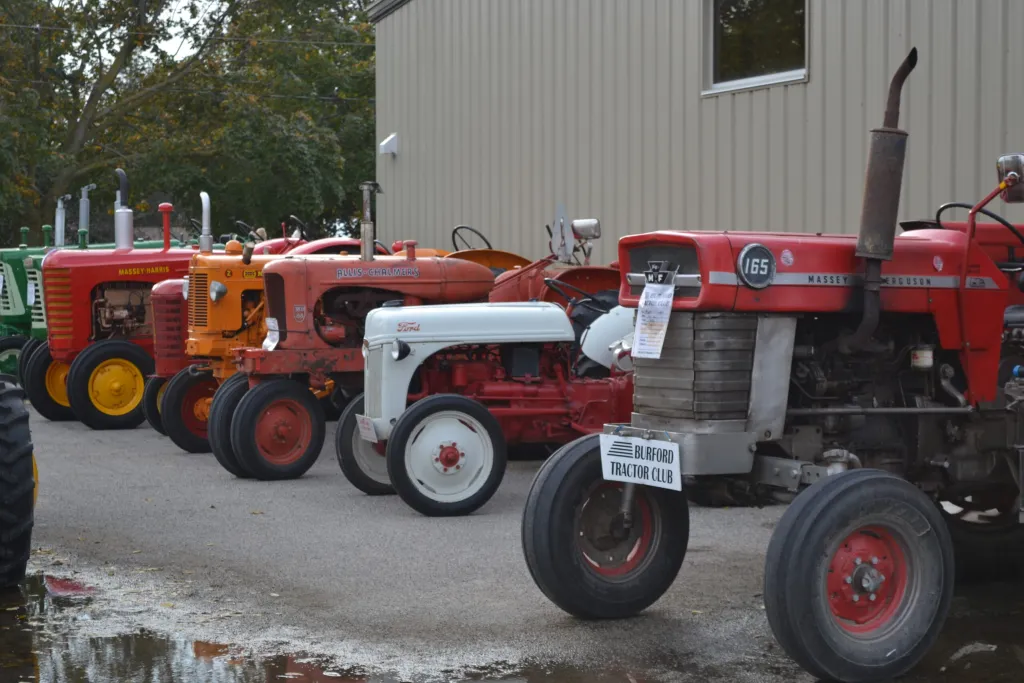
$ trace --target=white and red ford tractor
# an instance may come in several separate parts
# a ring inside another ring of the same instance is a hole
[[[631,420],[565,445],[540,468],[529,493],[522,526],[525,559],[538,586],[560,608],[582,618],[620,618],[638,613],[657,601],[675,580],[686,553],[690,525],[684,477],[734,477],[768,489],[799,492],[773,533],[767,556],[763,593],[768,620],[779,644],[798,664],[818,678],[853,682],[890,680],[914,667],[934,643],[950,609],[955,573],[986,563],[994,567],[1024,555],[1020,500],[1024,453],[1020,440],[1024,366],[1024,307],[1021,303],[1024,234],[984,206],[1001,193],[1005,202],[1024,202],[1024,154],[999,158],[999,186],[970,210],[966,225],[936,223],[895,236],[907,137],[898,127],[901,89],[918,58],[914,49],[891,82],[883,127],[872,130],[860,229],[858,236],[731,232],[653,232],[620,239],[621,305],[639,308],[633,352],[635,388]],[[978,212],[1000,224],[977,225]],[[970,515],[950,515],[949,505]],[[992,231],[1002,230],[1002,249]]]

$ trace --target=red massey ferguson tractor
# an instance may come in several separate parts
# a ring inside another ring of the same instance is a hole
[[[170,248],[170,204],[160,204],[164,219],[164,249],[133,249],[133,214],[128,205],[128,180],[123,170],[117,168],[122,204],[115,212],[115,249],[106,250],[54,250],[44,258],[42,271],[49,339],[34,351],[25,366],[25,390],[34,408],[47,419],[56,421],[76,418],[93,429],[123,429],[136,427],[144,420],[141,405],[145,377],[153,372],[152,349],[153,345],[149,301],[153,285],[164,280],[185,275],[194,249]]]
[[[1006,202],[1024,202],[1024,154],[1001,157],[998,187],[970,210],[966,226],[924,225],[895,237],[907,134],[897,128],[902,84],[916,63],[915,49],[899,69],[891,85],[883,127],[872,131],[859,236],[657,231],[620,240],[621,304],[639,308],[633,347],[635,387],[631,420],[563,446],[538,471],[528,496],[522,527],[525,561],[545,596],[567,612],[585,618],[625,618],[653,604],[673,583],[686,553],[690,523],[683,477],[734,477],[798,494],[773,533],[766,562],[764,596],[769,623],[783,649],[813,676],[844,681],[886,681],[911,669],[934,643],[950,607],[955,571],[1005,564],[1024,557],[1024,526],[1020,522],[1024,447],[1020,440],[1024,383],[1024,307],[1021,299],[1024,235],[1009,222],[982,208],[1001,193]],[[983,212],[1000,224],[979,229],[975,217]],[[995,229],[1005,229],[1000,248]]]
[[[490,268],[473,262],[451,258],[417,257],[414,242],[407,242],[405,255],[376,256],[370,205],[371,194],[379,189],[375,182],[362,184],[364,212],[359,260],[324,256],[285,256],[266,265],[263,271],[268,332],[262,348],[237,349],[234,356],[241,372],[222,384],[213,397],[208,424],[208,437],[213,453],[223,467],[236,476],[267,480],[295,478],[306,472],[318,458],[324,442],[326,425],[322,408],[309,389],[323,389],[330,382],[348,398],[362,390],[363,360],[361,349],[366,313],[389,302],[402,302],[407,305],[485,300],[495,281]]]

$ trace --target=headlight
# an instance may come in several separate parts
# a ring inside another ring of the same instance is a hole
[[[280,340],[280,336],[278,322],[275,318],[269,318],[269,317],[264,320],[268,330],[267,335],[263,342],[262,347],[264,351],[273,351],[276,347]]]
[[[364,359],[368,358],[369,346],[368,340],[364,339],[362,345],[361,350],[362,356]]]
[[[23,265],[27,268],[32,269],[34,264],[34,259],[31,257],[26,257],[23,261]]]
[[[210,297],[213,302],[216,302],[227,294],[228,290],[225,284],[218,281],[213,281],[210,286]]]
[[[400,361],[407,357],[411,352],[411,347],[405,342],[397,339],[392,342],[391,355],[395,361]]]
[[[189,287],[189,276],[184,276],[184,282],[182,292],[183,297],[186,301],[188,299]]]

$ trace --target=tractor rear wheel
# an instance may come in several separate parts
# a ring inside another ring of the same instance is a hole
[[[178,371],[168,383],[161,405],[161,416],[168,437],[183,450],[192,453],[210,453],[208,434],[209,415],[212,399],[218,388],[218,382],[210,372],[197,372],[191,366]]]
[[[321,404],[307,386],[291,379],[274,379],[260,383],[248,391],[239,403],[231,422],[231,439],[232,447],[241,465],[257,479],[268,481],[298,478],[307,472],[318,459],[325,440],[326,424]]]
[[[340,467],[347,480],[357,489],[368,495],[385,495],[396,493],[388,474],[385,453],[386,442],[374,444],[361,438],[357,424],[356,416],[364,410],[364,395],[360,394],[348,404],[337,425],[335,435],[336,456]]]
[[[954,583],[953,541],[938,509],[926,495],[907,481],[880,470],[855,469],[821,480],[799,494],[783,515],[772,536],[766,558],[764,584],[765,609],[772,632],[786,653],[810,674],[822,679],[864,683],[898,678],[915,666],[935,643],[950,608]]]
[[[506,440],[497,419],[479,402],[461,395],[441,394],[425,398],[408,407],[395,424],[386,448],[387,469],[392,484],[404,502],[422,514],[429,516],[456,516],[470,514],[486,503],[496,492],[504,476],[507,460]]]
[[[53,360],[49,351],[48,342],[42,342],[32,353],[24,367],[21,382],[31,406],[41,415],[51,421],[69,421],[75,419],[75,415],[71,408],[67,391],[68,364]]]
[[[207,434],[211,449],[217,461],[226,471],[239,478],[251,478],[251,474],[246,471],[235,454],[230,439],[232,418],[240,401],[249,390],[247,374],[239,372],[222,382],[213,396],[207,427]]]
[[[83,423],[94,430],[115,430],[132,429],[140,425],[145,419],[142,407],[142,400],[145,386],[145,378],[154,372],[154,361],[142,347],[124,340],[104,340],[90,345],[75,358],[68,374],[68,395],[74,415]]]
[[[166,436],[166,432],[163,426],[161,412],[161,402],[167,386],[167,379],[163,377],[155,376],[147,378],[144,389],[142,405],[144,415],[146,420],[155,431],[162,435]]]
[[[540,468],[529,490],[522,521],[522,540],[525,559],[535,583],[555,605],[574,616],[590,619],[623,618],[635,615],[656,602],[672,585],[684,561],[689,538],[689,513],[685,492],[637,485],[634,491],[631,526],[626,526],[621,512],[623,483],[603,480],[598,434],[585,436],[559,448]]]
[[[43,340],[29,337],[21,349],[19,356],[18,369],[17,375],[20,384],[24,385],[21,379],[25,373],[25,366],[32,353],[43,343]]]
[[[0,374],[4,374],[19,378],[20,359],[23,349],[29,340],[26,336],[17,335],[11,336],[0,337]]]
[[[16,584],[24,578],[30,554],[38,474],[34,456],[29,423],[29,414],[24,403],[24,391],[8,381],[0,381],[0,588],[7,588]]]

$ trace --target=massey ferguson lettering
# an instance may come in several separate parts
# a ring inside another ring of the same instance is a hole
[[[850,275],[836,274],[817,274],[811,273],[807,275],[807,284],[820,285],[828,285],[849,286],[853,284],[853,279]]]
[[[888,286],[907,287],[932,287],[932,278],[925,276],[883,276],[883,284]]]
[[[806,284],[811,285],[836,286],[853,286],[859,283],[860,276],[848,274],[808,273],[806,277]],[[890,287],[938,287],[938,283],[933,281],[931,276],[892,275],[883,277],[883,285]]]
[[[373,278],[402,277],[417,278],[421,275],[418,267],[393,266],[391,267],[375,267],[365,268],[361,267],[351,268],[341,268],[337,269],[337,279],[356,278],[368,277]]]

